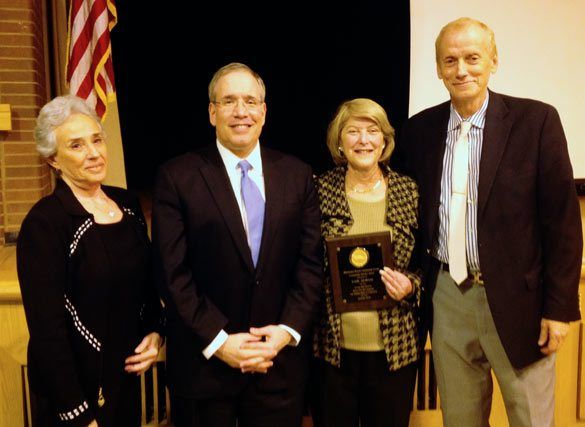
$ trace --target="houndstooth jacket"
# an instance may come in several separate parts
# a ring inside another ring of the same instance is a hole
[[[413,296],[403,300],[392,308],[378,310],[381,333],[390,371],[396,370],[418,360],[420,346],[417,329],[417,313],[420,300],[421,286],[421,274],[407,271],[415,241],[415,232],[417,228],[418,193],[417,186],[413,180],[397,173],[386,167],[384,172],[387,180],[387,199],[386,222],[392,229],[395,268],[409,277],[414,287]],[[323,239],[347,235],[353,223],[345,189],[346,166],[339,166],[317,177],[317,186],[322,217],[321,222],[321,231]],[[325,271],[324,298],[314,336],[314,355],[335,366],[340,367],[341,317],[334,311],[333,300],[326,249],[324,244],[324,267]]]

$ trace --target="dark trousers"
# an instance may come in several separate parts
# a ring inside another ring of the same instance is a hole
[[[335,367],[324,361],[318,361],[316,374],[313,379],[312,410],[315,427],[408,427],[416,376],[416,363],[411,364],[396,371],[389,371],[385,352],[363,352],[341,349],[341,368]]]
[[[214,399],[195,399],[185,398],[171,394],[171,414],[173,425],[177,427],[235,427],[237,422],[237,427],[300,427],[302,422],[303,396],[302,390],[285,390],[277,392],[263,390],[252,381],[241,393],[234,397]]]
[[[139,378],[134,375],[126,374],[122,381],[117,382],[114,397],[110,398],[111,394],[105,394],[106,398],[106,403],[103,407],[98,409],[96,404],[92,409],[99,427],[138,427],[141,425],[140,390],[140,385]],[[37,393],[33,387],[30,391],[31,395],[31,406],[32,426],[49,427],[64,427],[71,426],[72,422],[65,422],[58,420],[57,411],[51,401],[46,394]]]

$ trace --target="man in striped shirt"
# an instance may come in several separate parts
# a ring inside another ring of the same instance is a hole
[[[461,18],[446,25],[436,39],[436,61],[438,77],[442,79],[450,95],[450,101],[428,109],[412,117],[404,127],[400,147],[405,156],[406,166],[418,181],[421,198],[420,238],[418,243],[426,277],[427,322],[432,324],[432,345],[445,426],[488,426],[492,394],[492,369],[498,379],[511,426],[553,426],[555,354],[569,331],[569,321],[579,320],[578,293],[582,248],[580,214],[565,137],[558,114],[552,106],[537,101],[506,96],[488,90],[489,77],[498,67],[498,57],[493,31],[483,23],[469,18]],[[455,187],[459,188],[463,181],[462,210],[456,211]],[[455,240],[456,225],[461,225],[461,240]],[[464,150],[459,149],[458,139],[465,140]],[[455,273],[455,264],[461,265],[460,274]]]

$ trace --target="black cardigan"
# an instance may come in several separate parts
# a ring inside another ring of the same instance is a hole
[[[19,234],[17,250],[17,269],[30,337],[28,352],[28,364],[31,392],[48,399],[57,419],[73,426],[86,426],[96,417],[98,392],[100,386],[101,352],[107,326],[106,317],[109,292],[107,280],[110,264],[107,252],[95,225],[93,216],[82,207],[67,184],[58,179],[55,191],[35,204],[24,220]],[[141,299],[140,321],[143,335],[161,330],[161,308],[154,284],[149,279],[153,276],[149,273],[138,274]],[[145,245],[149,246],[146,224],[137,199],[124,189],[102,186],[103,190],[129,217],[133,229]]]

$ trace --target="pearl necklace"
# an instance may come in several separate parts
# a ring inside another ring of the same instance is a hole
[[[379,188],[382,182],[382,178],[379,178],[374,185],[369,188],[360,188],[359,185],[354,185],[351,191],[362,194],[365,193],[371,192]]]

